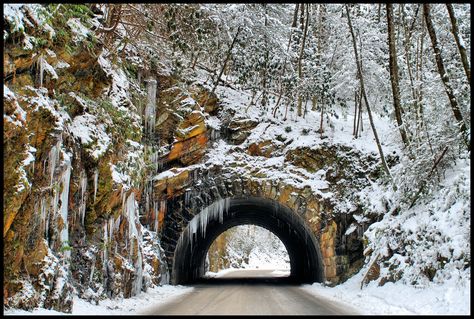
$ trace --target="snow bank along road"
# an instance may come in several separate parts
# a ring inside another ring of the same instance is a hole
[[[272,270],[237,270],[225,273],[222,277],[209,279],[195,285],[193,290],[167,303],[148,308],[142,313],[149,315],[159,315],[168,314],[172,315],[183,314],[235,315],[240,314],[244,315],[259,314],[286,314],[291,315],[304,314],[331,315],[358,314],[355,309],[314,296],[306,292],[297,285],[290,285],[280,278],[272,277]]]

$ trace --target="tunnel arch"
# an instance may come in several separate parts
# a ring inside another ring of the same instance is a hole
[[[291,271],[289,278],[295,282],[304,283],[322,282],[324,275],[321,254],[317,240],[302,218],[296,214],[289,208],[272,199],[257,197],[240,197],[219,199],[204,209],[192,219],[182,232],[176,245],[171,272],[171,284],[186,284],[193,283],[205,274],[205,258],[208,250],[213,241],[222,233],[232,227],[245,224],[253,224],[265,228],[275,234],[283,243],[289,255]]]

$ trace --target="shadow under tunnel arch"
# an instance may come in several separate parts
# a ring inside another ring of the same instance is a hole
[[[291,271],[287,280],[297,283],[323,282],[323,268],[321,254],[317,240],[303,219],[287,207],[271,199],[252,197],[245,198],[227,198],[218,200],[203,210],[191,220],[180,236],[175,249],[171,277],[171,284],[190,284],[198,281],[205,273],[205,260],[208,249],[214,240],[222,233],[232,227],[245,224],[253,224],[267,229],[273,233],[283,242],[289,255]]]

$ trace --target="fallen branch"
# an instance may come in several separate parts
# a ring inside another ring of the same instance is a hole
[[[370,264],[366,273],[363,278],[361,282],[361,286],[360,289],[362,290],[364,284],[368,284],[364,281],[366,281],[368,275],[373,272],[372,269],[375,264],[379,258],[380,257],[380,253],[378,253],[374,259]]]
[[[431,176],[437,166],[446,153],[448,149],[448,146],[446,146],[439,157],[438,158],[433,165],[428,175],[422,182],[421,186],[415,195],[408,209],[412,208],[414,205],[416,201],[426,185],[426,184],[428,180]]]

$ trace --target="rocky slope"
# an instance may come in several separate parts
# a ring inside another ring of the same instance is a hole
[[[90,30],[97,22],[85,6],[64,5],[60,7],[51,5],[52,16],[40,5],[8,5],[5,11],[6,30],[4,60],[4,151],[5,163],[4,186],[4,245],[9,248],[4,250],[4,305],[29,309],[39,306],[69,312],[72,305],[72,294],[75,289],[82,298],[97,300],[107,297],[130,296],[153,284],[159,284],[165,271],[156,234],[149,231],[139,223],[138,202],[142,195],[142,180],[147,172],[145,146],[139,143],[143,134],[142,121],[137,103],[145,95],[138,84],[129,81],[124,71],[112,63],[111,59]]]

